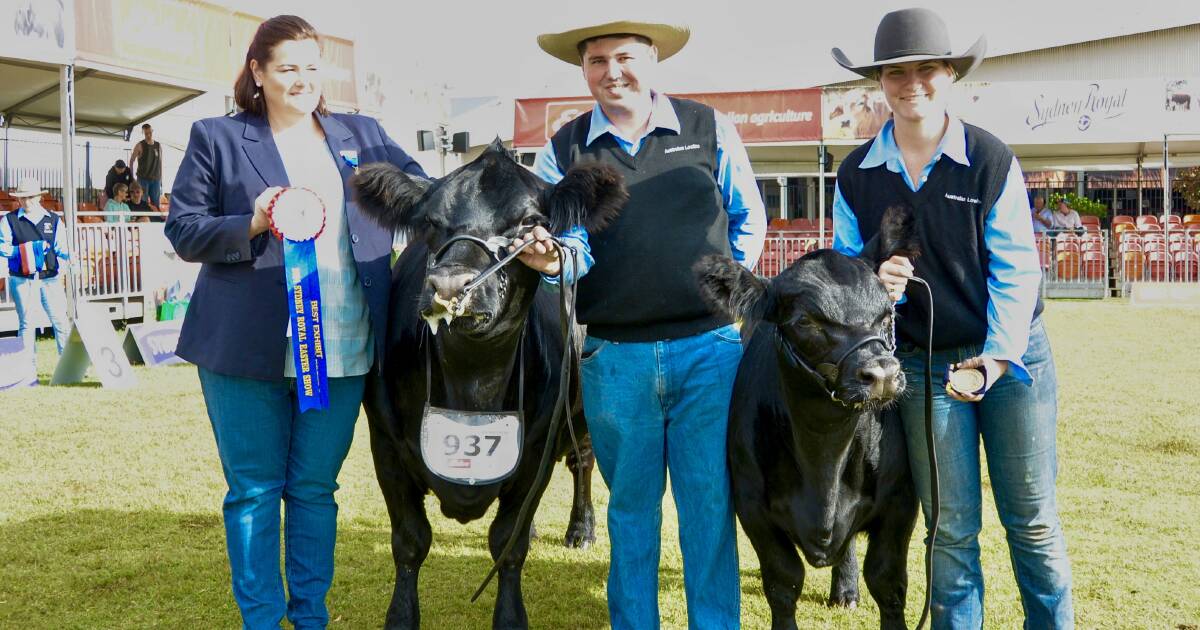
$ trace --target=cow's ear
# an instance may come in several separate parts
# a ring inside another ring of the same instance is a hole
[[[741,335],[744,342],[748,342],[757,324],[763,320],[777,322],[774,288],[768,280],[760,278],[732,259],[724,256],[711,255],[701,258],[693,267],[702,295],[714,312],[726,315],[742,324]]]
[[[429,188],[431,181],[409,175],[391,163],[373,163],[362,166],[357,174],[353,176],[350,182],[358,207],[368,216],[383,227],[394,230],[413,228],[413,209]]]
[[[903,204],[888,207],[882,216],[879,233],[864,246],[861,257],[867,259],[875,269],[883,262],[894,256],[906,256],[910,261],[916,259],[921,253],[914,212],[910,206]]]
[[[572,166],[561,181],[551,189],[545,201],[545,211],[550,221],[553,234],[560,234],[573,227],[581,225],[589,232],[602,230],[615,218],[629,197],[621,175],[610,166],[596,163],[588,163]]]

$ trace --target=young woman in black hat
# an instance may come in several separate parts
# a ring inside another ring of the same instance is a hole
[[[933,628],[981,628],[983,620],[984,583],[977,537],[981,527],[980,442],[986,455],[992,491],[1006,535],[1029,628],[1073,628],[1070,567],[1055,498],[1056,377],[1052,354],[1041,319],[1040,273],[1022,172],[1012,151],[996,137],[957,118],[947,107],[952,85],[981,63],[986,43],[982,37],[964,54],[952,55],[946,26],[934,12],[910,8],[885,15],[876,32],[874,62],[856,66],[836,47],[832,55],[841,66],[878,82],[894,115],[871,141],[852,151],[839,169],[834,204],[835,249],[855,256],[878,231],[883,210],[898,203],[912,207],[922,252],[915,260],[895,256],[877,269],[897,307],[898,357],[903,363],[910,393],[898,408],[905,426],[911,468],[928,523],[931,500],[924,418],[924,365],[929,313],[924,292],[912,292],[904,299],[908,279],[915,275],[929,283],[933,294],[934,429],[940,474],[940,518],[936,536],[932,600]],[[978,381],[955,380],[942,387],[948,367]]]

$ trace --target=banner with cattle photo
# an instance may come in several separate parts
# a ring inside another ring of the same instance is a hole
[[[735,125],[743,141],[749,144],[814,141],[819,140],[821,133],[821,90],[814,88],[747,92],[701,93],[672,95],[704,103],[728,116]],[[516,99],[513,144],[516,148],[534,148],[543,146],[561,126],[592,109],[595,102],[589,97],[569,97]]]

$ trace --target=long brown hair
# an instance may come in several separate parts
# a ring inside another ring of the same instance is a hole
[[[265,69],[272,56],[277,45],[285,41],[299,41],[311,39],[321,45],[321,39],[315,28],[303,18],[293,15],[279,15],[265,21],[258,27],[247,51],[244,64],[234,84],[234,99],[238,107],[250,113],[262,116],[266,116],[266,103],[257,86],[251,68],[251,60],[256,61],[261,69]],[[317,110],[322,116],[328,113],[323,93],[317,105]]]

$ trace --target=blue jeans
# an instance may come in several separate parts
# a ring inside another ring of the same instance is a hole
[[[145,195],[145,199],[157,208],[160,204],[161,192],[161,180],[137,178],[139,186],[143,189]]]
[[[1074,628],[1071,588],[1071,571],[1055,498],[1056,456],[1057,379],[1049,342],[1040,318],[1032,325],[1029,344],[1023,359],[1035,382],[1029,387],[1008,373],[999,379],[979,403],[964,403],[950,398],[941,384],[946,365],[980,354],[980,345],[933,352],[933,417],[939,468],[941,509],[934,560],[932,627],[959,630],[983,627],[984,580],[977,537],[981,527],[981,501],[980,440],[985,451],[994,500],[1007,537],[1011,559],[1024,609],[1026,628]],[[896,352],[903,364],[909,393],[899,407],[905,426],[910,463],[928,528],[930,504],[928,460],[924,426],[924,351],[904,351]]]
[[[640,343],[613,342],[587,337],[581,361],[584,408],[599,468],[611,494],[607,511],[611,558],[607,589],[610,620],[614,630],[659,628],[658,579],[663,496],[668,469],[677,511],[690,628],[719,629],[739,627],[740,589],[734,519],[726,454],[726,438],[731,391],[742,350],[737,330],[730,325],[699,335],[675,340]]]
[[[223,510],[234,595],[246,629],[278,628],[285,614],[296,628],[324,628],[329,621],[325,598],[332,580],[337,508],[333,495],[338,486],[335,480],[350,447],[363,393],[365,377],[329,378],[330,408],[299,413],[294,380],[266,381],[229,376],[198,368],[199,377],[228,488]],[[289,597],[286,603],[280,573],[280,499],[285,507],[285,560]]]
[[[36,372],[35,328],[30,325],[31,309],[40,305],[53,327],[58,353],[62,353],[70,331],[67,313],[67,303],[60,274],[53,278],[43,279],[9,276],[8,284],[18,318],[18,334],[22,341]]]

